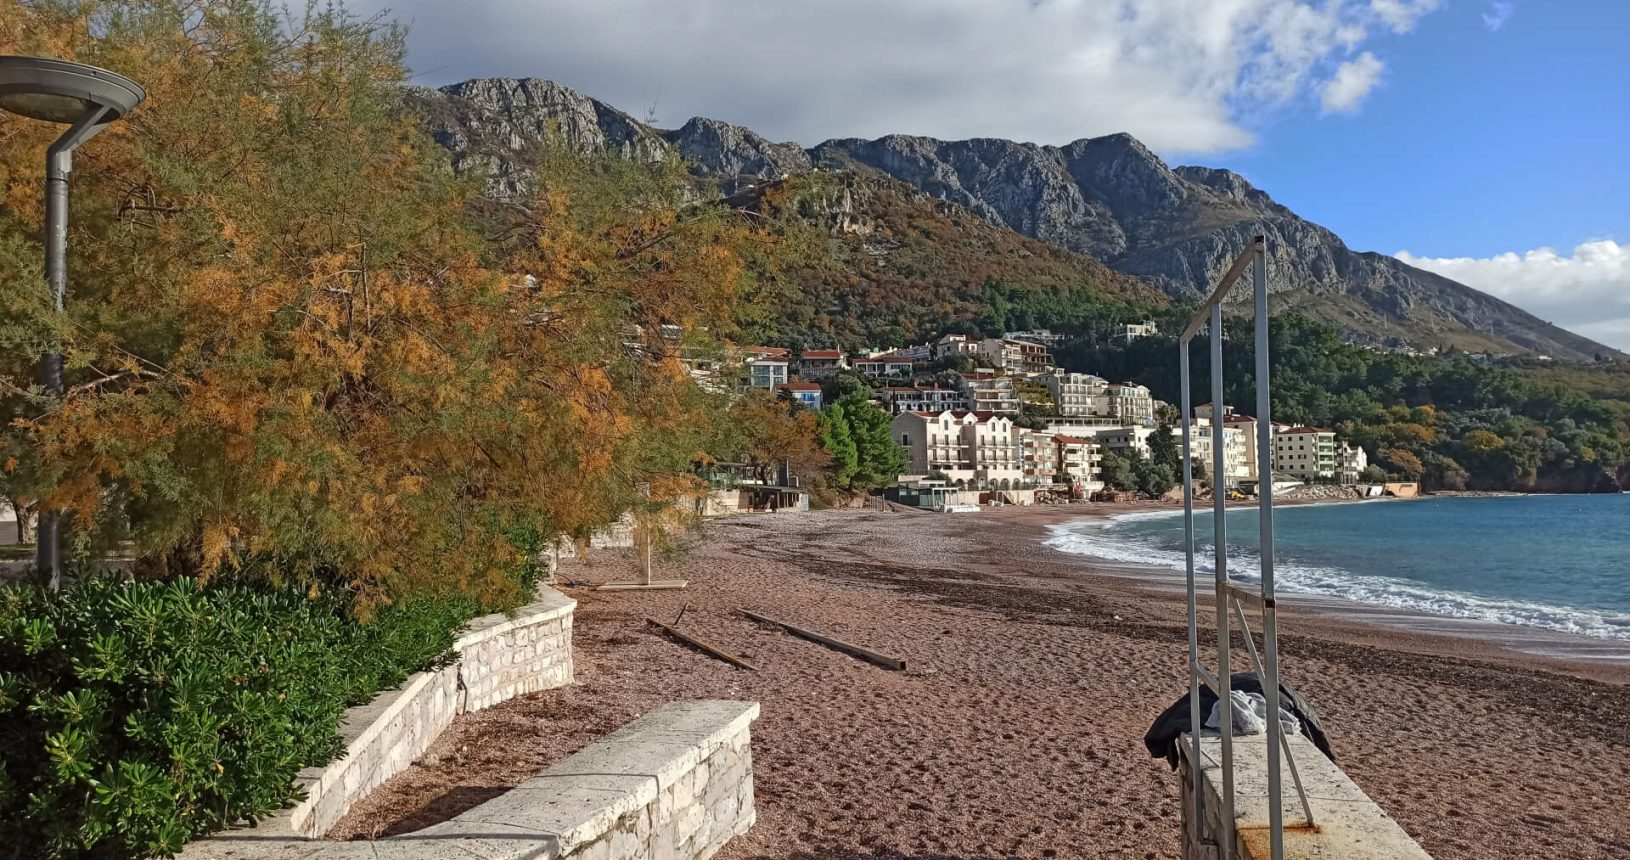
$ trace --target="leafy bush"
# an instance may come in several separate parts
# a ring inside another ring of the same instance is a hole
[[[262,817],[292,800],[292,779],[301,768],[327,761],[341,750],[336,725],[343,710],[448,654],[455,630],[479,609],[473,601],[420,599],[384,609],[366,626],[349,619],[340,601],[231,585],[200,587],[189,581],[125,583],[98,577],[54,597],[30,586],[0,589],[0,845],[18,857],[141,857],[174,853],[190,838],[240,820]]]

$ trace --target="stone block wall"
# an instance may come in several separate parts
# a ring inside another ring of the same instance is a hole
[[[1287,738],[1311,805],[1315,826],[1309,828],[1287,764],[1281,759],[1285,857],[1336,857],[1353,860],[1430,860],[1430,856],[1389,816],[1305,737]],[[1201,738],[1203,814],[1195,821],[1191,737],[1183,736],[1179,773],[1182,790],[1182,857],[1186,860],[1221,860],[1221,845],[1233,843],[1232,857],[1266,860],[1271,857],[1266,734],[1233,737],[1235,810],[1232,822],[1225,819],[1223,805],[1221,738],[1210,732]]]
[[[571,646],[573,601],[552,590],[545,590],[549,597],[539,599],[512,617],[493,615],[473,621],[454,647],[460,653],[459,674],[463,687],[460,711],[476,711],[522,695],[565,685],[572,681],[573,669]]]
[[[415,832],[370,842],[318,842],[291,834],[275,835],[245,831],[225,833],[189,847],[183,856],[227,860],[464,860],[477,857],[487,860],[706,860],[756,821],[749,728],[760,712],[757,702],[707,700],[674,702],[656,709],[515,788],[445,822]]]
[[[447,822],[411,835],[428,842],[486,832],[535,834],[536,843],[517,837],[505,851],[490,856],[495,860],[541,857],[587,860],[706,860],[733,837],[745,832],[756,821],[749,726],[759,715],[758,703],[714,700],[672,702],[625,726],[522,785]]]
[[[571,683],[573,675],[571,636],[575,601],[552,589],[540,588],[538,599],[512,613],[490,615],[473,621],[453,644],[459,659],[434,671],[415,673],[400,687],[346,712],[338,727],[347,752],[323,767],[306,768],[295,780],[307,796],[292,807],[250,829],[232,832],[240,838],[320,838],[359,800],[417,760],[458,714],[482,709],[518,696]],[[230,856],[216,842],[231,835],[219,835],[193,843],[180,855],[185,860]]]

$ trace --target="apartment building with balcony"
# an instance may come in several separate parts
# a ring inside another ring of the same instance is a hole
[[[1336,447],[1336,470],[1338,483],[1345,485],[1351,485],[1359,483],[1361,474],[1368,465],[1367,454],[1361,446],[1351,443],[1339,443]]]
[[[874,377],[885,378],[909,378],[912,374],[914,365],[913,359],[892,352],[865,358],[857,358],[852,361],[853,369],[859,373]]]
[[[1092,417],[1110,419],[1107,391],[1109,383],[1102,378],[1090,374],[1065,372],[1059,368],[1038,378],[1040,382],[1046,385],[1059,415],[1068,418],[1081,418]]]
[[[975,412],[992,412],[1011,415],[1019,412],[1020,402],[1012,379],[1008,376],[985,373],[970,373],[962,375],[959,381],[959,389],[966,397],[968,408]]]
[[[1026,341],[1042,345],[1051,349],[1062,345],[1065,339],[1065,335],[1046,329],[1039,329],[1035,330],[1011,331],[1004,333],[1003,338],[1010,340]]]
[[[888,386],[878,390],[877,397],[883,408],[892,414],[907,412],[941,412],[947,410],[968,410],[968,398],[961,390],[934,386]]]
[[[1020,443],[1010,418],[996,413],[948,410],[937,413],[911,412],[896,415],[891,423],[892,434],[908,455],[910,473],[922,475],[942,474],[953,485],[1011,489],[1024,485],[1024,471]]]
[[[1254,452],[1254,438],[1248,436],[1240,426],[1225,423],[1223,430],[1223,442],[1221,446],[1225,481],[1226,485],[1234,485],[1257,478],[1248,465],[1255,457],[1248,457],[1248,452]],[[1197,421],[1190,425],[1191,460],[1196,478],[1210,481],[1214,475],[1215,457],[1218,446],[1214,442],[1212,424],[1208,421]]]
[[[745,363],[748,370],[748,383],[750,387],[773,391],[776,387],[789,381],[792,360],[789,351],[783,348],[758,346],[747,348],[744,352]]]
[[[1276,432],[1273,438],[1273,469],[1309,482],[1329,482],[1337,479],[1337,461],[1335,433],[1328,429],[1299,426]]]
[[[1155,432],[1155,428],[1147,426],[1125,426],[1100,429],[1094,432],[1092,438],[1101,446],[1102,450],[1114,451],[1123,453],[1134,450],[1143,457],[1151,456],[1148,439]]]
[[[840,370],[849,368],[841,349],[806,349],[799,354],[796,364],[796,372],[802,378],[808,380],[818,380],[830,377]]]
[[[823,405],[823,395],[821,387],[818,383],[803,381],[793,381],[777,386],[776,390],[779,396],[809,408],[817,410],[821,409]]]
[[[1109,415],[1123,426],[1150,426],[1154,425],[1156,401],[1147,387],[1134,383],[1110,383],[1105,391]]]

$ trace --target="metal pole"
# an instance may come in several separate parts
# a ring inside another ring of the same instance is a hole
[[[90,109],[46,150],[46,251],[45,270],[48,287],[52,294],[54,310],[60,314],[65,310],[67,286],[67,233],[69,189],[73,150],[98,133],[106,126],[101,122],[111,109],[104,104]],[[48,575],[48,588],[54,592],[61,588],[60,528],[60,516],[41,507],[36,535],[37,545],[36,567]],[[63,357],[59,349],[52,349],[41,358],[41,380],[46,396],[59,399],[63,396]]]
[[[1215,607],[1217,621],[1218,689],[1225,813],[1224,857],[1231,856],[1235,837],[1232,816],[1235,808],[1233,767],[1230,647],[1231,643],[1227,584],[1226,501],[1224,459],[1218,450],[1223,435],[1223,368],[1222,364],[1223,334],[1221,302],[1211,307],[1210,369],[1212,396],[1212,433]]]
[[[66,253],[68,208],[68,179],[72,164],[72,150],[60,150],[54,144],[46,155],[46,248],[45,273],[55,312],[62,313],[65,308],[67,277]],[[42,509],[39,514],[36,533],[38,570],[48,575],[48,588],[55,593],[61,586],[60,527],[59,515]],[[54,348],[41,358],[41,380],[46,396],[57,399],[63,396],[63,355]]]
[[[1268,715],[1268,746],[1269,816],[1272,859],[1279,860],[1283,857],[1283,825],[1281,759],[1282,729],[1279,719],[1279,686],[1274,573],[1273,490],[1272,486],[1270,370],[1266,259],[1264,243],[1259,237],[1253,264],[1255,311],[1255,359],[1257,395],[1259,472],[1264,455],[1268,457],[1268,481],[1259,481],[1259,538],[1260,584],[1262,598],[1265,675],[1263,685]]]
[[[1188,643],[1190,663],[1191,771],[1194,794],[1192,802],[1191,832],[1198,838],[1204,819],[1204,767],[1200,744],[1202,723],[1199,673],[1193,668],[1199,662],[1197,591],[1195,573],[1195,543],[1191,433],[1192,402],[1190,360],[1190,341],[1183,339],[1180,343],[1180,386],[1182,441],[1182,476],[1184,491],[1184,529],[1188,610]]]

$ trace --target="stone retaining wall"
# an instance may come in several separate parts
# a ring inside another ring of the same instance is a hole
[[[448,821],[416,832],[370,842],[315,842],[294,836],[274,837],[243,831],[221,834],[201,844],[209,853],[188,852],[185,856],[243,860],[526,860],[706,860],[733,837],[745,832],[756,820],[749,728],[760,712],[757,702],[693,701],[672,703],[656,709],[519,786]]]
[[[345,815],[351,805],[417,760],[458,714],[482,709],[520,695],[570,684],[573,676],[571,641],[574,601],[555,590],[541,587],[538,599],[510,614],[489,615],[472,622],[454,644],[459,659],[441,669],[413,674],[403,685],[345,713],[339,728],[347,753],[327,765],[303,770],[295,780],[307,792],[304,800],[251,828],[222,834],[190,844],[181,856],[183,860],[228,856],[216,842],[228,838],[277,840],[320,837]]]
[[[1430,860],[1430,856],[1394,821],[1308,740],[1300,735],[1288,738],[1312,808],[1315,827],[1308,829],[1287,763],[1283,763],[1285,857],[1327,857],[1354,860]],[[1201,738],[1201,754],[1204,760],[1203,821],[1195,828],[1193,805],[1192,738],[1185,736],[1181,739],[1182,831],[1182,857],[1186,860],[1220,860],[1219,844],[1234,843],[1233,857],[1269,860],[1270,850],[1268,775],[1266,734],[1233,737],[1235,821],[1226,822],[1222,813],[1221,739],[1213,734]]]

